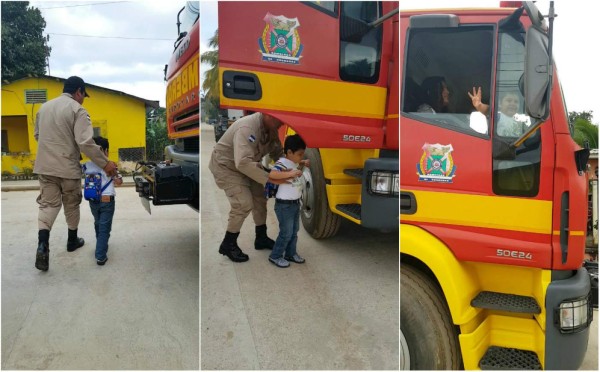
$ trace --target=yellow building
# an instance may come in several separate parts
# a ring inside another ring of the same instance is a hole
[[[65,79],[51,76],[40,76],[38,77],[27,77],[2,85],[1,94],[1,141],[2,146],[1,169],[3,174],[31,173],[37,152],[37,143],[34,137],[35,118],[41,104],[62,94]],[[90,96],[84,101],[84,106],[90,115],[95,135],[100,135],[109,139],[110,145],[109,158],[118,163],[139,161],[144,158],[146,142],[145,131],[147,109],[158,108],[160,102],[147,100],[118,91],[86,83],[86,90]]]

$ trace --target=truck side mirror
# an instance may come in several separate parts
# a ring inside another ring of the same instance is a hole
[[[545,120],[549,114],[549,105],[551,77],[550,64],[550,58],[548,50],[548,36],[542,31],[535,27],[530,27],[527,32],[526,38],[525,77],[525,104],[528,115],[534,118]]]

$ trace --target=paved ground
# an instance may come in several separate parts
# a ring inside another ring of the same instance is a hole
[[[86,201],[82,205],[82,216],[79,231],[87,243],[76,252],[68,253],[65,248],[67,227],[62,212],[58,217],[50,238],[50,271],[41,273],[34,266],[37,237],[37,191],[2,191],[1,259],[2,267],[2,369],[109,370],[157,369],[164,370],[199,369],[199,282],[198,213],[186,206],[166,206],[153,208],[151,216],[146,214],[133,187],[117,188],[117,205],[110,242],[109,261],[105,266],[97,266],[94,257],[93,219]],[[38,183],[23,181],[22,186]],[[3,182],[3,190],[11,184]]]
[[[589,370],[598,371],[599,366],[598,363],[598,321],[599,323],[598,314],[598,310],[594,310],[593,315],[594,319],[590,327],[590,334],[589,338],[588,347],[584,360],[579,370]]]
[[[201,287],[201,368],[205,370],[224,369],[228,370],[283,369],[316,370],[351,369],[397,370],[399,366],[398,261],[398,233],[385,234],[361,228],[351,223],[344,224],[337,237],[327,240],[314,240],[300,227],[298,251],[308,262],[281,270],[267,261],[268,252],[253,250],[254,226],[251,217],[246,220],[238,242],[251,259],[245,263],[233,263],[216,251],[225,231],[229,205],[223,192],[217,188],[207,168],[207,163],[214,144],[214,135],[211,127],[203,124],[201,128],[202,154],[202,191],[201,218],[202,222]],[[270,237],[275,238],[278,230],[273,209],[273,201],[269,201],[268,229]]]

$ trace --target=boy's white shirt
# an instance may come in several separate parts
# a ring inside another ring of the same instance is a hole
[[[303,175],[290,180],[284,183],[279,185],[278,190],[276,196],[277,199],[288,200],[296,200],[301,198],[302,194],[302,190],[305,182]],[[280,165],[286,168],[285,171],[291,170],[298,169],[299,164],[295,163],[284,157],[282,157],[276,162],[275,166]]]
[[[101,187],[104,187],[111,178],[107,176],[104,170],[99,167],[91,161],[87,161],[87,162],[83,164],[83,170],[85,174],[93,174],[100,173],[102,180]],[[116,195],[114,184],[114,179],[102,193],[102,195],[112,195],[112,196]]]

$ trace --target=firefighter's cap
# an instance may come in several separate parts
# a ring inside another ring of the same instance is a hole
[[[75,92],[79,87],[85,95],[85,97],[90,97],[86,91],[85,84],[82,78],[81,78],[77,76],[72,76],[65,80],[63,92],[70,92],[68,93]]]

